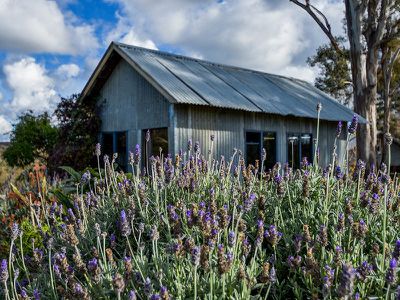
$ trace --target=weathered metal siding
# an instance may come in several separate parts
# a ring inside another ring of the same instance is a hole
[[[100,92],[100,103],[103,103],[101,114],[102,124],[102,131],[128,131],[128,147],[131,151],[137,143],[140,143],[141,130],[149,128],[169,127],[169,121],[168,110],[170,105],[164,97],[150,84],[141,76],[125,61],[121,60],[117,65],[103,87]]]
[[[149,83],[141,76],[125,61],[121,60],[116,66],[100,92],[102,105],[102,131],[128,131],[128,146],[131,151],[136,143],[140,143],[141,129],[164,127],[169,127],[169,149],[171,153],[175,153],[180,149],[186,150],[187,139],[200,142],[202,153],[207,154],[210,147],[210,135],[215,134],[214,157],[219,159],[222,154],[229,160],[234,147],[245,152],[245,130],[274,131],[277,135],[277,160],[283,162],[287,162],[287,133],[291,132],[298,133],[310,133],[316,138],[316,120],[292,117],[286,117],[277,115],[209,107],[195,105],[171,104]],[[331,154],[333,147],[336,123],[332,122],[321,121],[320,136],[321,162],[326,166],[331,160]],[[344,146],[343,140],[338,150],[339,155]]]
[[[316,120],[302,118],[286,117],[276,115],[219,109],[211,109],[206,107],[175,105],[175,112],[177,119],[175,132],[176,144],[185,150],[187,141],[190,139],[200,142],[202,153],[206,155],[211,146],[210,135],[215,134],[214,153],[214,158],[219,159],[222,154],[228,159],[231,155],[235,147],[245,153],[245,134],[246,130],[268,131],[276,132],[277,140],[277,160],[281,162],[287,162],[287,133],[311,133],[315,139],[317,129]],[[321,164],[325,166],[331,162],[333,146],[335,137],[336,123],[332,122],[321,121],[320,126],[319,138],[320,160]],[[340,157],[344,146],[343,141],[338,141],[339,146],[337,151]]]

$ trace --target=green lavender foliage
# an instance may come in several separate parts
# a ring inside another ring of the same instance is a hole
[[[384,168],[367,174],[362,161],[346,173],[339,165],[332,169],[323,169],[317,165],[310,165],[304,159],[301,170],[292,171],[287,164],[262,171],[260,166],[246,166],[240,151],[235,151],[229,160],[215,161],[210,150],[207,160],[197,149],[191,156],[183,155],[150,158],[150,176],[145,175],[140,170],[140,148],[130,155],[131,173],[116,172],[113,168],[115,157],[102,159],[98,177],[88,172],[84,173],[75,190],[67,195],[71,202],[70,208],[48,199],[53,196],[50,184],[42,193],[42,205],[31,208],[35,227],[14,225],[10,237],[11,253],[1,261],[0,275],[2,299],[78,299],[194,299],[294,299],[342,299],[373,297],[398,299],[399,284],[397,263],[400,255],[400,190],[398,177],[390,178]],[[26,234],[41,232],[41,236],[31,241],[33,247],[24,247]],[[95,152],[101,158],[100,147]]]

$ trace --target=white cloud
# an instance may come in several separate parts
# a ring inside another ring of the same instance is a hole
[[[70,64],[63,64],[59,66],[56,70],[56,74],[60,76],[62,78],[68,79],[69,78],[77,77],[79,74],[80,73],[80,69],[78,65],[72,63]]]
[[[201,1],[187,0],[152,1],[144,0],[107,0],[121,4],[121,10],[117,27],[109,36],[118,39],[127,37],[127,41],[133,44],[142,45],[142,41],[148,40],[158,45],[169,45],[180,50],[185,54],[194,54],[209,60],[291,76],[295,76],[307,80],[314,80],[315,72],[309,69],[305,62],[307,57],[313,54],[318,45],[329,42],[312,19],[301,9],[288,1],[274,0],[237,0],[225,1],[205,0]],[[316,2],[317,7],[326,12],[331,21],[334,32],[338,34],[342,32],[342,21],[344,7],[342,1],[322,0]],[[134,38],[128,39],[129,34]]]
[[[117,21],[117,26],[108,33],[105,39],[108,45],[111,41],[117,41],[122,43],[129,44],[152,49],[158,49],[154,42],[150,39],[144,38],[137,33],[132,26],[129,21],[117,13],[118,23]]]
[[[77,65],[73,63],[68,64],[62,64],[52,73],[50,75],[54,80],[55,84],[55,88],[60,96],[67,97],[74,94],[81,92],[83,86],[86,80],[87,74]]]
[[[7,83],[13,95],[8,108],[14,113],[19,113],[29,109],[33,110],[35,112],[42,112],[52,110],[58,100],[58,97],[54,87],[55,85],[53,79],[48,76],[46,68],[42,65],[38,64],[34,58],[30,57],[25,57],[17,61],[4,65],[3,69]]]
[[[5,134],[6,135],[11,131],[12,127],[12,125],[6,120],[4,116],[0,115],[0,142],[3,138]]]
[[[64,54],[81,54],[99,46],[94,33],[94,27],[86,24],[81,24],[70,14],[64,16],[57,3],[53,1],[39,0],[0,0],[0,49],[27,52],[48,52]]]

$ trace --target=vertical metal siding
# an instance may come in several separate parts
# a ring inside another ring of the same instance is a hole
[[[178,120],[176,132],[177,144],[185,151],[188,139],[200,142],[202,153],[207,156],[210,148],[210,135],[215,133],[214,154],[214,158],[219,159],[222,154],[228,159],[235,147],[245,153],[245,130],[270,131],[276,132],[277,140],[277,160],[283,163],[287,161],[287,133],[291,132],[298,133],[311,133],[314,139],[316,136],[317,124],[316,120],[298,118],[238,111],[213,109],[197,106],[188,106],[176,105],[176,112]],[[334,122],[329,122],[321,121],[319,138],[320,158],[321,165],[326,166],[331,162],[333,145],[335,135],[336,125]],[[341,147],[338,147],[338,154],[343,152]],[[189,109],[191,118],[188,117]]]
[[[140,139],[140,134],[142,129],[150,128],[165,127],[169,126],[168,110],[169,104],[166,99],[125,61],[121,60],[117,65],[103,87],[100,92],[100,101],[104,103],[102,107],[101,115],[102,121],[102,131],[128,131],[129,150],[133,150],[136,144]]]

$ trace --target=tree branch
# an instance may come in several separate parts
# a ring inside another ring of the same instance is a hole
[[[378,24],[374,36],[375,41],[372,43],[376,46],[378,46],[384,35],[384,31],[386,27],[388,20],[388,13],[389,9],[388,0],[382,0],[381,3],[380,14],[377,21]]]
[[[331,43],[334,48],[338,53],[342,53],[343,51],[340,47],[336,40],[331,31],[331,27],[325,15],[319,10],[312,5],[311,5],[309,0],[308,0],[304,3],[301,2],[297,0],[290,0],[290,1],[304,10],[310,15],[322,30],[329,39]],[[323,21],[321,19],[322,17]]]

